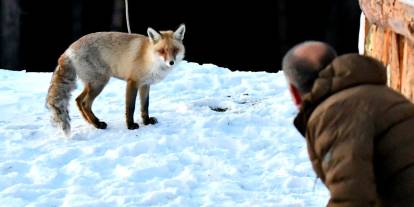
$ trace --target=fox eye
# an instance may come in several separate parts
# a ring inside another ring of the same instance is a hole
[[[163,54],[167,53],[166,52],[165,49],[160,49],[159,48],[158,53]]]
[[[173,48],[173,54],[177,54],[178,52],[178,48]]]

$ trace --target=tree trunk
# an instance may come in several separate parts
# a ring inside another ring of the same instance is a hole
[[[116,31],[127,32],[127,29],[123,30],[123,24],[126,17],[125,16],[125,1],[123,0],[114,0],[114,4],[113,8],[112,17],[111,30]],[[133,29],[131,27],[131,33]]]
[[[20,12],[19,1],[13,0],[1,0],[0,12],[1,20],[1,26],[0,24],[1,30],[1,39],[0,37],[1,44],[1,48],[0,52],[3,51],[3,54],[0,54],[0,64],[4,67],[8,69],[12,69],[18,66],[19,56],[20,28]]]
[[[368,31],[365,37],[365,54],[373,57],[381,61],[386,65],[388,77],[388,85],[394,89],[400,92],[412,101],[414,101],[414,14],[414,6],[407,3],[412,1],[384,0],[360,0],[360,5],[367,19],[367,25]]]

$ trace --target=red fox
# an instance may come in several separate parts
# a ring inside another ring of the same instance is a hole
[[[62,129],[66,136],[70,135],[70,118],[68,110],[68,103],[71,96],[71,91],[76,88],[76,76],[84,83],[84,89],[76,99],[76,103],[84,119],[98,129],[105,129],[108,124],[99,120],[92,111],[92,105],[94,100],[101,92],[112,76],[126,81],[126,124],[128,129],[136,129],[140,126],[134,122],[133,118],[137,93],[139,91],[141,111],[141,116],[145,125],[157,123],[157,119],[148,115],[150,85],[161,81],[178,63],[184,59],[185,48],[183,42],[186,27],[183,23],[174,31],[162,31],[158,32],[151,28],[147,29],[147,36],[136,34],[130,34],[118,32],[100,32],[88,34],[71,44],[69,48],[58,58],[58,64],[53,74],[47,95],[46,106],[51,112],[51,120],[54,125]]]

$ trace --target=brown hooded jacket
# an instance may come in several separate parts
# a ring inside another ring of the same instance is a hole
[[[294,122],[296,127],[306,138],[309,154],[314,170],[330,191],[331,198],[327,206],[359,206],[363,207],[374,206],[414,206],[414,104],[398,93],[386,86],[386,70],[382,64],[371,58],[353,54],[346,54],[338,57],[329,65],[320,72],[318,77],[315,81],[311,92],[304,95],[302,107]]]

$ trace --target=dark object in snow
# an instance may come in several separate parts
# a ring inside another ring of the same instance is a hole
[[[228,110],[228,108],[224,108],[218,107],[209,106],[210,109],[217,112],[224,112]]]

